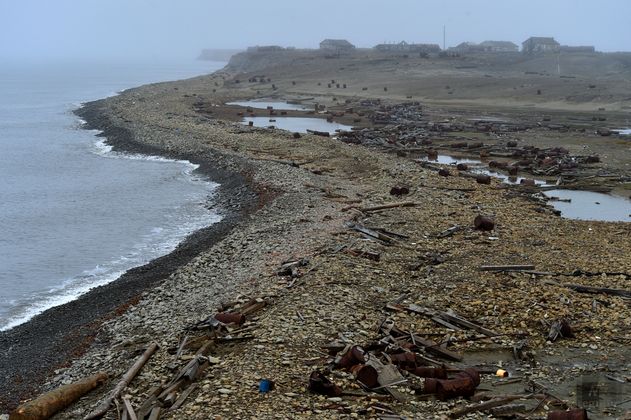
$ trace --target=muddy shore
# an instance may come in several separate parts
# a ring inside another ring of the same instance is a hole
[[[380,327],[387,318],[404,329],[434,340],[464,357],[461,362],[443,361],[457,368],[475,367],[483,371],[481,389],[494,395],[523,392],[536,384],[537,390],[555,395],[555,399],[527,402],[540,418],[550,409],[577,405],[577,381],[585,375],[611,375],[625,382],[604,389],[611,391],[602,408],[624,414],[625,407],[611,408],[628,390],[631,310],[625,297],[579,293],[565,284],[629,289],[631,229],[628,223],[585,222],[561,219],[519,191],[494,180],[487,186],[453,172],[448,178],[405,157],[309,134],[297,139],[284,131],[253,128],[219,118],[221,105],[229,100],[276,95],[280,99],[317,93],[321,103],[332,103],[331,93],[320,92],[340,65],[329,60],[320,64],[326,71],[314,76],[312,60],[307,77],[290,67],[265,70],[275,84],[245,83],[253,74],[220,73],[190,80],[145,86],[97,103],[98,116],[107,115],[111,130],[129,129],[140,151],[206,162],[231,174],[240,174],[257,193],[253,212],[237,221],[214,246],[204,248],[184,264],[173,268],[158,286],[146,289],[135,303],[100,325],[97,338],[69,367],[48,378],[42,388],[48,389],[98,371],[107,371],[113,379],[56,417],[80,418],[89,411],[152,341],[162,347],[125,392],[134,407],[141,407],[156,387],[164,386],[191,359],[204,341],[213,341],[211,332],[190,330],[191,326],[224,308],[240,308],[254,297],[266,302],[266,308],[248,316],[243,327],[231,328],[235,339],[215,342],[211,348],[212,364],[195,383],[189,398],[177,410],[166,410],[161,418],[376,418],[385,413],[420,418],[439,418],[472,403],[464,399],[443,401],[413,392],[416,379],[409,375],[399,389],[399,398],[363,390],[351,374],[339,368],[326,374],[349,394],[331,398],[307,391],[308,376],[315,370],[325,370],[332,360],[326,350],[331,343],[367,345],[381,338]],[[481,339],[468,331],[436,324],[431,318],[392,307],[392,301],[402,305],[423,305],[439,310],[449,309],[499,334]],[[399,239],[384,242],[368,238],[349,228],[349,222],[385,230]],[[547,340],[551,322],[562,318],[571,323],[575,336],[552,341]],[[484,264],[531,264],[537,268],[533,273],[480,271]],[[296,278],[277,274],[282,262],[305,258]],[[473,229],[473,219],[480,214],[492,216],[497,224],[491,233]],[[267,394],[258,393],[259,380],[271,378],[277,387]],[[383,95],[388,100],[406,100],[383,93],[366,92],[348,83],[354,95]],[[502,366],[516,382],[505,384],[492,373]],[[372,211],[373,206],[391,205],[404,200],[412,205]],[[402,198],[389,192],[395,185],[409,188]],[[477,413],[468,418],[488,418],[489,414]],[[601,409],[594,418],[608,416]],[[106,418],[117,418],[112,409]]]

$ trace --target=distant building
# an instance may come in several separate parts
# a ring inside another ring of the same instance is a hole
[[[417,53],[423,53],[427,54],[432,53],[437,53],[441,51],[440,47],[436,44],[430,44],[408,43],[406,41],[402,41],[399,43],[389,43],[379,44],[372,48],[378,51],[383,52],[394,52]]]
[[[329,51],[334,52],[350,52],[355,50],[355,46],[348,41],[343,39],[324,39],[319,45],[321,50]]]
[[[539,53],[554,52],[558,52],[560,49],[560,45],[554,38],[550,37],[531,37],[522,43],[522,52],[528,54]]]
[[[462,42],[456,46],[448,49],[451,52],[461,54],[478,53],[485,52],[484,47],[478,44],[471,42]]]
[[[560,50],[561,52],[570,53],[594,53],[595,51],[595,47],[593,46],[560,46]]]
[[[486,52],[515,52],[519,51],[519,46],[509,41],[485,41],[479,44]]]
[[[249,47],[247,48],[247,52],[268,52],[281,51],[285,50],[283,47],[275,45],[271,45],[267,46],[255,46]]]

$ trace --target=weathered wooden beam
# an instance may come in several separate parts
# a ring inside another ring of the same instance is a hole
[[[83,420],[90,420],[102,417],[109,409],[113,402],[121,393],[140,371],[142,368],[156,351],[160,347],[155,343],[151,343],[142,355],[123,376],[122,378],[116,386],[106,398],[101,402],[97,408],[86,416]]]
[[[484,265],[480,266],[480,271],[519,271],[534,270],[536,266],[532,265],[523,264],[525,265]]]
[[[21,405],[10,414],[10,420],[32,420],[47,419],[67,407],[92,390],[104,383],[107,379],[107,374],[103,373],[98,373],[70,384],[62,386],[43,394],[32,400]]]
[[[586,286],[575,284],[564,284],[563,286],[565,287],[581,293],[599,294],[603,294],[631,298],[631,291],[622,289],[604,288],[598,287]]]

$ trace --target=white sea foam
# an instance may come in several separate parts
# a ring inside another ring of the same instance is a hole
[[[109,155],[112,151],[113,147],[110,145],[108,145],[105,139],[101,139],[94,143],[96,148],[96,153],[103,156],[105,155]]]
[[[27,321],[46,310],[72,301],[96,287],[110,283],[120,277],[124,272],[115,272],[108,276],[103,277],[96,281],[73,287],[63,288],[58,288],[50,289],[48,293],[52,295],[32,303],[25,307],[16,314],[8,317],[0,326],[0,331],[5,331],[15,327]]]
[[[114,259],[110,262],[85,271],[78,276],[64,281],[58,286],[50,288],[45,292],[28,298],[23,301],[15,300],[11,304],[14,309],[7,318],[0,323],[0,331],[6,331],[27,321],[50,308],[68,303],[95,288],[115,281],[129,269],[140,266],[154,259],[171,252],[187,237],[193,232],[216,223],[221,220],[221,216],[213,213],[208,213],[199,217],[189,218],[189,214],[181,214],[175,224],[169,227],[154,227],[136,244],[132,247],[133,251]]]

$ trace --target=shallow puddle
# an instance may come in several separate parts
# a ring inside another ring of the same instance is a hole
[[[237,101],[228,103],[225,105],[233,105],[245,107],[250,107],[256,109],[268,109],[268,107],[272,107],[275,110],[291,110],[300,111],[311,110],[314,108],[301,104],[291,104],[286,102],[274,101]]]
[[[631,199],[607,194],[587,191],[555,189],[544,192],[547,197],[556,197],[563,201],[553,200],[549,202],[555,209],[560,211],[563,218],[582,220],[631,222]],[[511,177],[503,173],[489,170],[481,160],[463,158],[461,159],[446,155],[438,155],[437,159],[430,159],[422,156],[421,160],[443,164],[452,165],[464,163],[470,166],[470,172],[486,174],[499,179],[508,184],[520,184],[524,177]],[[546,185],[546,180],[535,179],[536,186]]]
[[[427,157],[421,157],[421,160],[443,164],[454,165],[461,163],[465,163],[470,167],[469,170],[474,173],[486,174],[499,179],[508,184],[520,184],[522,180],[527,178],[510,176],[503,173],[487,169],[487,168],[482,161],[474,159],[462,158],[457,158],[446,155],[438,155],[437,159],[430,159]],[[545,185],[546,181],[545,180],[535,179],[535,185]]]
[[[616,221],[631,222],[631,200],[620,197],[607,194],[587,191],[559,190],[551,190],[544,193],[547,197],[557,197],[564,200],[571,200],[570,202],[560,201],[551,201],[550,203],[556,209],[560,211],[563,217],[574,219],[583,220]]]
[[[293,132],[306,133],[308,129],[322,132],[327,132],[332,135],[337,130],[350,131],[352,127],[350,126],[334,122],[329,122],[324,119],[317,118],[295,117],[271,117],[245,117],[243,123],[248,125],[251,120],[256,127],[268,127],[272,126],[276,128]]]
[[[611,130],[615,132],[619,135],[631,135],[631,128],[626,128],[622,129]]]
[[[554,395],[578,406],[591,406],[590,419],[612,418],[625,412],[631,405],[629,397],[631,390],[631,384],[623,380],[629,373],[629,365],[625,363],[629,356],[629,351],[625,347],[612,349],[606,352],[577,346],[574,348],[560,349],[551,346],[536,353],[537,368],[531,368],[527,360],[517,361],[513,356],[513,352],[507,349],[496,349],[476,352],[472,351],[464,353],[463,367],[477,367],[487,370],[502,369],[508,373],[508,377],[503,378],[490,374],[483,375],[481,387],[487,388],[492,395],[521,394],[527,389],[533,389],[529,382],[532,380],[548,389]],[[536,400],[523,400],[530,409],[534,409],[539,401]]]

